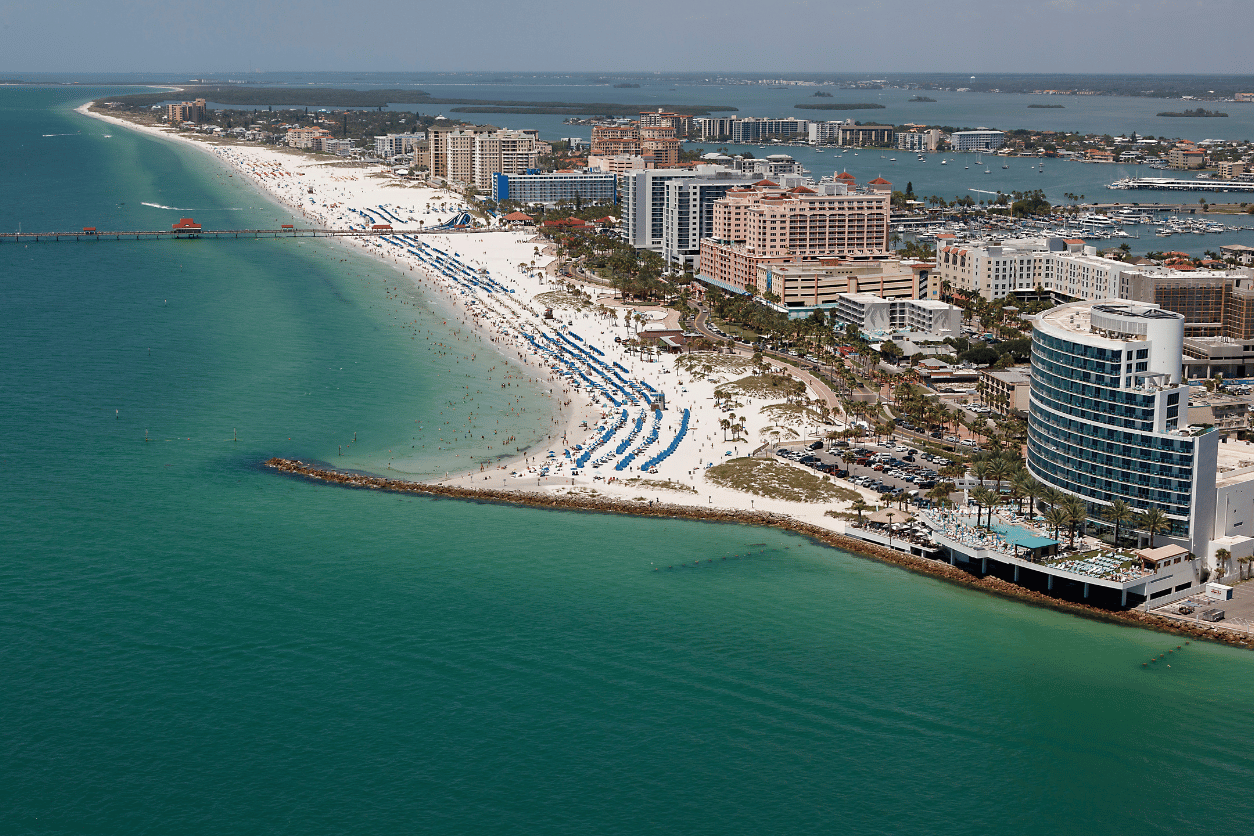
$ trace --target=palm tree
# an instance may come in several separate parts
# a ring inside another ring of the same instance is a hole
[[[1215,554],[1216,568],[1216,578],[1221,579],[1226,575],[1228,563],[1231,557],[1231,552],[1227,549],[1218,549]]]
[[[1114,538],[1113,542],[1116,549],[1118,545],[1121,524],[1132,519],[1134,515],[1132,508],[1125,502],[1121,500],[1116,500],[1104,510],[1103,515],[1107,520],[1112,521],[1115,525]]]
[[[996,489],[1000,493],[1002,481],[1006,479],[1011,473],[1012,469],[1011,463],[1005,459],[997,456],[989,461],[987,471],[989,477],[993,478],[996,482]]]
[[[1011,487],[1012,495],[1017,501],[1019,513],[1023,514],[1023,506],[1021,498],[1031,498],[1035,496],[1036,481],[1026,469],[1020,469],[1015,471],[1011,478]]]
[[[1047,524],[1049,525],[1052,532],[1053,539],[1057,539],[1059,530],[1068,523],[1070,517],[1066,510],[1059,505],[1051,505],[1044,511],[1043,516]]]
[[[951,482],[941,482],[929,491],[928,496],[932,501],[942,506],[948,503],[949,497],[955,489],[955,485]]]
[[[998,498],[996,494],[987,488],[982,487],[978,487],[971,492],[970,496],[977,506],[977,527],[982,526],[983,514],[983,508],[989,508],[989,523],[991,526],[991,510],[996,503]]]
[[[722,418],[719,420],[719,424],[724,433],[724,439],[726,442],[727,431],[732,423],[726,418]]]
[[[1076,497],[1069,497],[1060,504],[1067,516],[1067,526],[1069,530],[1070,548],[1075,549],[1075,538],[1077,527],[1082,535],[1087,516],[1087,509],[1083,500]]]
[[[891,511],[887,511],[886,515],[889,521],[887,530],[888,542],[888,547],[891,548],[891,526],[895,513]]]
[[[977,460],[971,465],[970,470],[972,476],[976,478],[978,482],[977,487],[983,487],[985,479],[989,476],[989,464],[987,460]]]
[[[859,524],[862,522],[862,512],[871,508],[860,496],[851,503],[850,508],[857,513]]]
[[[1155,534],[1170,530],[1170,521],[1162,510],[1158,508],[1149,508],[1137,517],[1137,526],[1149,534],[1150,542],[1149,547],[1154,549]]]
[[[1065,495],[1055,488],[1044,486],[1037,498],[1044,502],[1048,507],[1053,507],[1059,504],[1063,499]]]

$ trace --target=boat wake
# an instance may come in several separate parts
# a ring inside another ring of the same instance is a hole
[[[80,135],[81,132],[73,132],[71,133],[67,133],[47,134],[41,135],[44,137],[50,137],[69,136]]]
[[[188,212],[197,211],[195,212],[216,211],[244,211],[245,207],[223,207],[216,209],[198,209],[194,210],[185,208],[173,207],[155,203],[147,202],[141,202],[141,205],[168,211]]]

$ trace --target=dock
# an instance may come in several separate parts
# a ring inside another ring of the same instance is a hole
[[[1118,190],[1147,190],[1225,192],[1249,193],[1254,191],[1254,182],[1238,180],[1214,180],[1200,179],[1194,180],[1166,178],[1125,178],[1108,185],[1107,189]]]

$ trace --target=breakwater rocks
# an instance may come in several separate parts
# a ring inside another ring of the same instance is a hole
[[[292,476],[352,488],[545,508],[767,526],[795,532],[826,545],[975,590],[1108,623],[1139,627],[1249,649],[1254,645],[1248,636],[1216,626],[1182,622],[1139,611],[1111,611],[1058,599],[991,576],[980,578],[949,564],[918,557],[844,535],[783,515],[764,511],[716,509],[653,501],[635,501],[603,497],[553,495],[541,492],[455,487],[343,472],[312,466],[296,460],[273,458],[265,462],[265,466]]]

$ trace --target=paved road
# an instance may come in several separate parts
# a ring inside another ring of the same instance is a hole
[[[791,373],[808,384],[835,414],[843,415],[840,398],[825,381],[796,365],[805,362],[793,357],[769,350],[763,352],[764,356],[770,357],[788,365]],[[708,324],[709,314],[707,309],[697,305],[698,312],[693,321],[694,329],[707,338],[722,344],[727,338],[712,331]],[[755,349],[751,345],[732,338],[735,352],[751,357]]]

